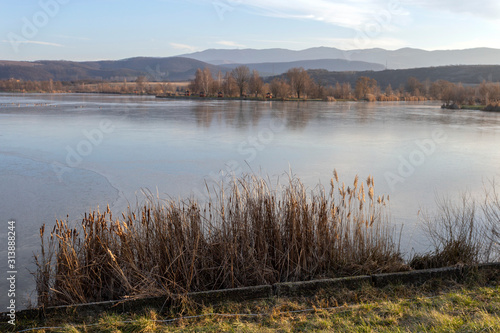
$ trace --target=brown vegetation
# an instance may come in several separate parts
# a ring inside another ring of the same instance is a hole
[[[485,81],[479,85],[473,86],[464,86],[460,83],[456,84],[445,80],[438,80],[434,82],[427,80],[423,83],[414,77],[408,77],[406,84],[394,90],[389,83],[383,90],[374,78],[358,77],[354,89],[349,82],[336,82],[334,86],[324,86],[320,80],[316,81],[311,78],[308,72],[301,68],[293,68],[283,75],[272,79],[268,84],[264,84],[256,71],[251,74],[246,66],[239,66],[223,79],[222,86],[233,86],[233,89],[224,89],[224,96],[236,96],[239,88],[239,96],[244,96],[248,93],[260,98],[264,98],[264,93],[270,93],[275,98],[284,100],[292,98],[303,99],[342,100],[389,101],[414,101],[439,100],[443,102],[445,107],[455,106],[459,109],[461,105],[489,105],[488,110],[494,111],[500,109],[494,104],[500,102],[500,84]],[[198,75],[191,83],[193,89],[199,90]],[[210,75],[209,80],[213,80]]]
[[[146,94],[150,95],[165,94],[183,94],[188,84],[187,82],[147,82],[144,77],[138,77],[135,81],[129,82],[125,80],[121,82],[93,81],[73,81],[69,82],[53,81],[39,81],[5,80],[0,80],[0,91],[10,92],[31,93],[97,93],[120,94]]]
[[[409,264],[413,268],[420,269],[459,265],[471,265],[483,262],[497,261],[500,256],[500,232],[499,228],[500,216],[500,198],[496,184],[492,181],[491,188],[485,187],[484,196],[478,204],[475,198],[469,193],[463,193],[457,202],[450,197],[437,198],[438,211],[434,214],[430,214],[424,211],[421,216],[424,229],[435,250],[428,253],[414,255]]]
[[[406,84],[395,89],[389,84],[385,87],[381,87],[375,79],[363,76],[358,78],[354,87],[348,82],[336,82],[335,85],[325,86],[320,79],[316,81],[311,78],[308,71],[301,68],[293,68],[283,75],[274,78],[266,84],[256,71],[250,72],[247,66],[242,65],[224,74],[219,71],[214,78],[209,68],[196,70],[195,78],[188,85],[175,83],[147,82],[145,77],[139,77],[133,82],[91,82],[83,81],[75,82],[31,81],[9,80],[0,81],[0,91],[19,92],[63,92],[96,93],[137,94],[185,96],[186,87],[195,96],[203,95],[209,97],[216,97],[221,95],[227,97],[245,97],[249,95],[254,98],[265,99],[267,94],[282,100],[289,99],[347,100],[384,101],[415,101],[438,100],[443,102],[443,107],[459,109],[464,106],[481,105],[488,111],[498,111],[500,100],[500,83],[488,82],[484,81],[478,85],[470,85],[466,86],[443,80],[432,82],[428,80],[422,82],[414,77],[408,77]]]
[[[133,297],[181,294],[187,292],[230,288],[293,281],[400,270],[405,267],[392,229],[387,225],[386,204],[388,198],[375,196],[373,178],[369,177],[365,184],[356,177],[352,186],[340,183],[335,171],[329,190],[319,186],[308,197],[305,186],[296,178],[290,178],[287,186],[273,188],[269,182],[255,176],[235,179],[227,186],[221,186],[209,192],[210,199],[204,206],[193,200],[174,200],[160,201],[151,197],[143,206],[114,218],[110,210],[88,213],[78,227],[72,228],[67,221],[58,221],[48,236],[41,227],[42,249],[36,260],[38,269],[36,274],[39,305],[71,304]]]

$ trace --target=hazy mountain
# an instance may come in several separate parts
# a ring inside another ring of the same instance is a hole
[[[204,51],[181,55],[184,57],[195,59],[209,63],[218,65],[222,64],[241,63],[239,64],[248,63],[248,64],[255,63],[280,62],[286,61],[287,62],[308,60],[331,59],[338,59],[351,60],[342,56],[343,51],[333,48],[320,47],[299,51],[295,51],[277,48],[257,50],[258,49],[235,49],[231,50],[225,49],[209,49]]]
[[[278,75],[294,67],[303,67],[307,69],[324,69],[321,73],[335,71],[338,75],[351,75],[350,80],[358,74],[346,73],[341,72],[368,71],[379,71],[384,69],[386,64],[391,69],[423,68],[413,75],[411,71],[407,74],[423,80],[444,79],[457,82],[476,83],[489,79],[498,80],[495,67],[445,67],[436,71],[428,68],[432,66],[471,65],[500,65],[500,49],[479,48],[463,50],[429,51],[408,48],[392,51],[377,49],[346,51],[333,48],[320,47],[299,51],[282,49],[250,50],[217,50],[213,49],[178,57],[159,58],[141,57],[112,61],[75,62],[69,61],[40,61],[28,62],[0,61],[0,79],[47,80],[51,79],[59,81],[86,80],[133,80],[139,76],[145,76],[152,81],[184,81],[193,79],[197,69],[208,67],[215,75],[219,70],[224,73],[241,64],[245,64],[249,67],[258,71],[263,76]],[[391,71],[385,71],[379,79],[387,81]],[[402,80],[403,74],[399,73],[394,74]]]
[[[180,81],[193,79],[197,69],[208,67],[214,72],[228,70],[193,59],[179,57],[161,58],[154,58],[140,57],[113,61],[76,62],[66,61],[44,61],[26,62],[0,61],[0,79],[6,79],[13,78],[17,79],[39,81],[52,79],[58,81],[87,80],[113,80],[118,81],[126,79],[134,79],[140,76],[146,76],[149,80],[156,81]]]
[[[16,78],[17,79],[39,81],[52,79],[58,81],[91,80],[107,80],[120,81],[125,79],[133,80],[139,76],[145,76],[152,81],[184,81],[193,79],[197,69],[208,67],[214,75],[219,71],[226,73],[241,64],[234,64],[219,66],[214,65],[194,59],[179,57],[159,58],[137,57],[134,58],[112,61],[73,62],[69,61],[42,61],[28,62],[0,61],[0,79]],[[322,69],[340,71],[384,70],[382,65],[358,61],[350,61],[339,59],[323,59],[292,62],[263,63],[259,64],[248,64],[251,70],[256,69],[263,76],[281,74],[294,67],[303,67],[307,69]]]
[[[353,87],[359,77],[364,76],[375,79],[384,90],[389,83],[395,89],[401,85],[405,85],[409,77],[414,77],[423,82],[427,80],[431,82],[441,79],[456,83],[471,84],[480,84],[483,80],[495,82],[500,81],[500,65],[463,65],[461,66],[447,66],[393,70],[375,71],[353,72],[332,72],[324,70],[312,70],[308,71],[310,75],[313,79],[320,80],[327,85],[334,85],[337,83],[350,82]]]
[[[251,49],[239,49],[235,50],[219,49],[211,49],[181,56],[215,64],[234,63],[258,63],[311,60],[326,59],[340,59],[354,61],[361,61],[386,65],[390,69],[402,69],[422,67],[457,65],[500,65],[500,49],[480,48],[456,50],[427,51],[418,49],[406,48],[396,50],[372,49],[345,51],[334,48],[324,47],[319,47],[298,51],[283,49],[265,49],[261,50]]]
[[[302,67],[307,70],[310,69],[324,69],[330,71],[361,71],[372,70],[377,71],[386,69],[384,65],[358,61],[351,61],[340,59],[323,59],[319,60],[309,60],[289,62],[280,62],[260,63],[244,64],[252,70],[257,70],[261,76],[269,76],[284,73],[292,68],[298,67]],[[241,64],[228,64],[220,66],[230,69],[233,69]]]

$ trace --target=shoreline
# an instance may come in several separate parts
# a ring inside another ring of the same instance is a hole
[[[252,97],[253,96],[241,97],[218,97],[214,96],[204,97],[200,97],[197,95],[186,96],[182,95],[170,95],[172,96],[143,93],[142,94],[136,93],[99,92],[81,92],[77,91],[73,92],[60,91],[48,92],[26,91],[0,91],[0,94],[16,94],[20,95],[31,94],[38,94],[42,95],[59,94],[63,95],[70,94],[110,95],[125,96],[143,96],[154,97],[160,99],[196,100],[220,100],[241,101],[245,100],[250,101],[260,101],[265,102],[269,101],[288,102],[436,102],[436,103],[440,101],[434,99],[414,97],[391,99],[378,99],[372,100],[367,98],[359,99],[352,98],[348,99],[322,98],[324,99],[314,98],[288,98],[284,99],[280,98]]]
[[[475,111],[494,112],[500,112],[500,105],[496,104],[496,105],[491,104],[485,105],[459,105],[455,103],[451,104],[444,104],[440,107],[443,109],[454,110],[468,110]]]

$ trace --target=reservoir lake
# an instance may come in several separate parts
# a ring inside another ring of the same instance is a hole
[[[163,199],[195,197],[202,202],[206,184],[230,180],[232,175],[257,174],[285,184],[290,174],[296,176],[312,191],[319,183],[328,187],[335,168],[342,182],[351,185],[357,174],[363,181],[371,174],[374,178],[376,195],[389,195],[391,223],[401,232],[401,248],[405,254],[431,250],[431,244],[422,232],[419,220],[420,211],[434,211],[436,197],[443,196],[458,199],[461,192],[467,191],[480,199],[485,184],[500,177],[500,113],[464,110],[443,110],[437,102],[304,102],[159,99],[149,96],[71,94],[0,94],[0,245],[1,290],[6,290],[8,220],[16,220],[16,293],[19,309],[26,299],[35,299],[35,284],[30,272],[34,271],[33,256],[40,248],[39,229],[44,222],[51,231],[56,219],[68,219],[76,225],[87,211],[98,209],[105,210],[108,204],[115,215],[144,201],[143,191],[149,191]],[[7,306],[7,295],[2,293],[0,306]]]

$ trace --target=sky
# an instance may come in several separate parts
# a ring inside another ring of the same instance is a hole
[[[0,60],[70,60],[74,61],[123,59],[138,56],[165,57],[179,55],[208,49],[281,48],[300,50],[318,46],[334,47],[345,50],[380,48],[393,50],[408,47],[428,50],[461,49],[477,47],[500,48],[500,0],[475,1],[453,0],[266,0],[85,0],[30,0],[16,1],[0,0],[2,4],[0,14]]]

